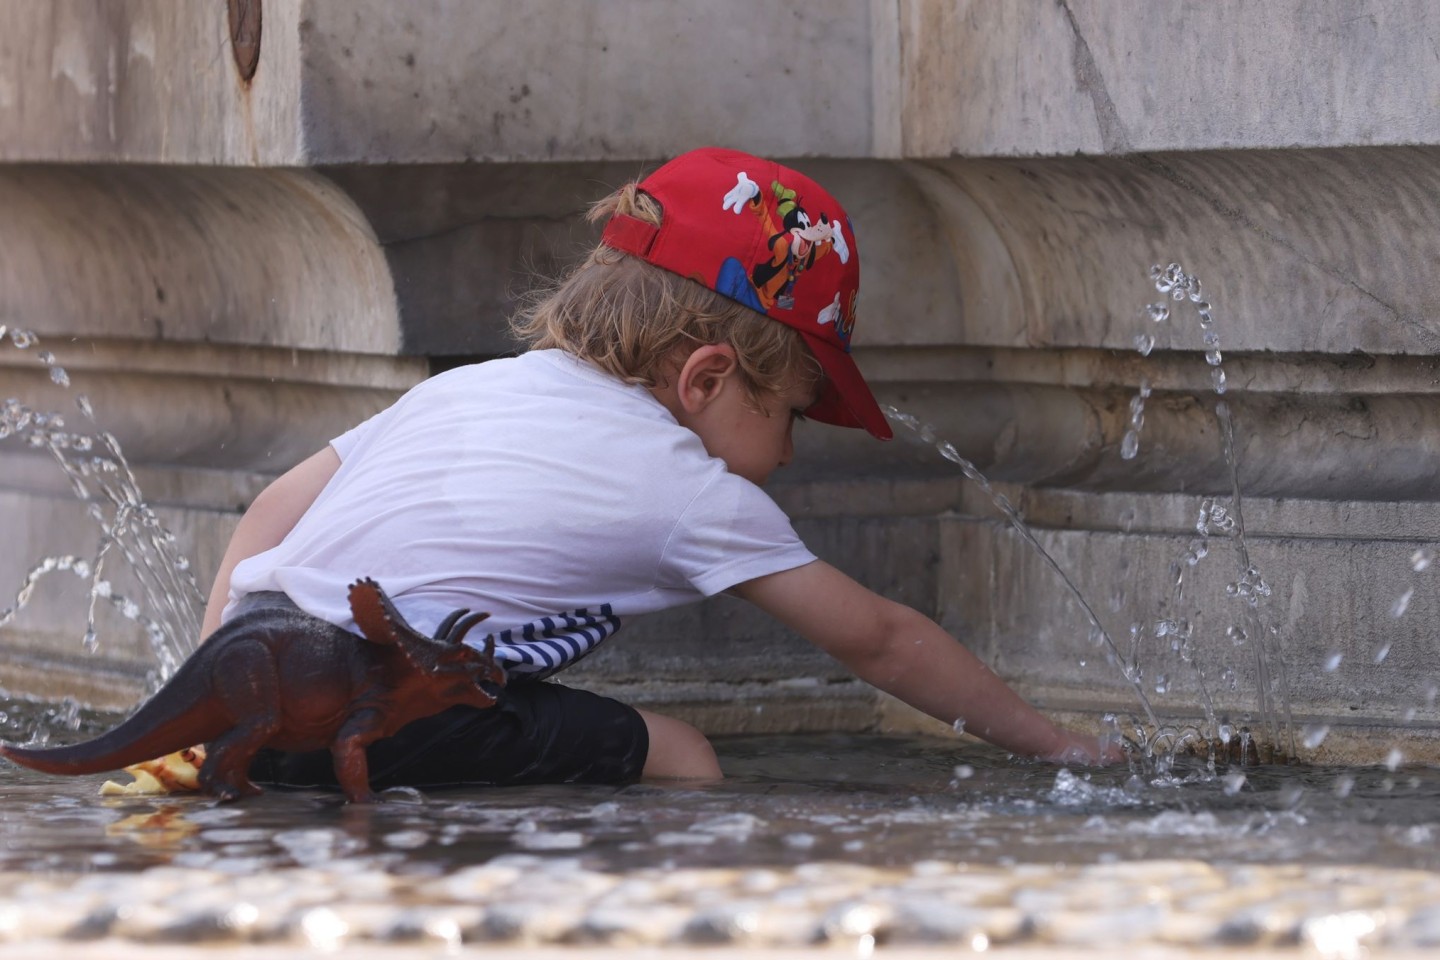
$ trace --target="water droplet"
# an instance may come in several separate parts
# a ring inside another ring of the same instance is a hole
[[[1390,609],[1390,615],[1394,618],[1400,618],[1406,613],[1415,589],[1411,588],[1405,591],[1395,600]]]
[[[1207,328],[1213,324],[1213,317],[1211,312],[1206,309],[1201,309],[1199,312],[1199,320],[1202,328]]]
[[[1157,674],[1154,683],[1154,688],[1156,693],[1163,694],[1168,691],[1169,682],[1168,677],[1164,674]]]
[[[1322,666],[1324,672],[1331,673],[1335,672],[1339,667],[1343,659],[1343,654],[1338,651],[1332,651],[1326,658]]]
[[[1233,796],[1239,793],[1246,783],[1247,778],[1244,773],[1237,771],[1231,771],[1222,778],[1223,788],[1225,795],[1229,796]]]
[[[80,394],[76,396],[76,405],[86,417],[93,420],[94,417],[93,408],[87,394]]]
[[[1155,345],[1155,339],[1153,335],[1143,334],[1138,334],[1132,340],[1135,350],[1143,356],[1149,356]]]
[[[70,379],[67,372],[59,366],[55,366],[50,369],[50,379],[56,384],[63,387],[70,387]]]
[[[1217,367],[1221,364],[1223,359],[1220,349],[1211,349],[1206,352],[1205,357],[1207,364],[1213,367]]]
[[[18,349],[27,349],[39,341],[34,333],[26,330],[15,329],[10,332],[11,343]]]
[[[1348,775],[1340,775],[1335,779],[1332,791],[1335,796],[1342,799],[1348,797],[1353,789],[1355,782],[1355,777]]]
[[[1422,572],[1430,566],[1434,558],[1434,551],[1429,548],[1419,548],[1413,552],[1410,558],[1410,563],[1414,572]]]
[[[965,729],[965,719],[962,717],[958,717],[952,724],[952,728],[957,735],[963,734]]]
[[[953,771],[955,779],[960,780],[970,779],[974,774],[974,768],[967,764],[962,764],[954,767]]]
[[[1391,642],[1385,641],[1378,645],[1373,652],[1373,661],[1376,665],[1383,663],[1388,656],[1391,648]]]
[[[1132,429],[1127,431],[1122,440],[1120,451],[1121,458],[1127,460],[1133,459],[1138,455],[1139,439],[1139,434]]]
[[[1152,390],[1152,385],[1148,378],[1142,377],[1138,385],[1138,392],[1140,397],[1147,398],[1151,396]]]
[[[1328,734],[1330,729],[1328,725],[1320,724],[1311,724],[1304,727],[1302,731],[1302,745],[1308,749],[1314,749],[1320,746]]]
[[[1224,370],[1218,366],[1214,366],[1211,372],[1212,387],[1217,394],[1224,394],[1227,388],[1226,383],[1227,379]],[[1219,362],[1218,358],[1215,362]]]
[[[1146,309],[1146,313],[1150,320],[1157,323],[1163,322],[1168,319],[1170,311],[1169,306],[1163,302],[1149,304]]]
[[[1392,748],[1387,755],[1385,762],[1385,768],[1393,773],[1401,765],[1404,759],[1404,754],[1399,748]]]

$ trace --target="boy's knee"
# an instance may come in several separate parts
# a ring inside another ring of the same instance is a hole
[[[646,778],[681,779],[718,779],[723,776],[713,747],[701,732],[689,724],[673,718],[639,709],[649,734],[649,747],[642,775]]]

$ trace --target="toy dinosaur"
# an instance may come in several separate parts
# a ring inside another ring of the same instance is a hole
[[[456,610],[440,625],[434,638],[424,637],[407,624],[378,585],[367,577],[349,586],[350,609],[364,639],[299,612],[259,610],[239,615],[213,633],[150,700],[118,727],[90,741],[46,750],[0,743],[0,756],[48,773],[85,774],[117,769],[203,742],[208,748],[198,777],[200,789],[225,801],[261,792],[248,778],[249,763],[263,746],[290,752],[331,748],[339,784],[350,803],[376,800],[369,786],[366,746],[415,720],[460,703],[486,709],[497,701],[480,683],[505,685],[504,669],[494,660],[494,638],[487,636],[484,652],[461,642],[466,633],[489,614]]]

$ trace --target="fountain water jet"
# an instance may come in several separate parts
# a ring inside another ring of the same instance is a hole
[[[47,451],[59,466],[75,496],[99,529],[97,544],[88,557],[64,553],[41,558],[26,572],[9,607],[0,609],[0,628],[14,620],[30,599],[39,581],[51,573],[68,572],[85,581],[87,609],[83,647],[93,654],[99,647],[95,608],[102,600],[143,628],[156,659],[157,671],[151,683],[163,682],[197,645],[203,597],[185,556],[178,550],[174,534],[164,527],[146,500],[115,436],[99,426],[87,395],[77,394],[75,405],[94,433],[81,433],[69,428],[62,413],[35,411],[17,398],[7,398],[0,410],[0,439]],[[105,574],[107,564],[117,552],[140,589],[149,612],[135,599],[116,592]],[[49,350],[38,350],[35,355],[55,384],[69,390],[71,378]],[[28,350],[39,346],[39,338],[30,330],[10,329],[7,342],[15,349]],[[7,328],[0,324],[0,349],[6,341]]]

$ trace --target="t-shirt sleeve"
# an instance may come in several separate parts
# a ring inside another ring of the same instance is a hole
[[[363,439],[374,432],[383,424],[393,417],[393,412],[398,404],[393,404],[331,440],[329,444],[336,452],[342,461],[346,460]]]
[[[665,548],[662,564],[664,570],[708,597],[747,580],[801,566],[817,559],[796,534],[789,520],[769,496],[751,482],[724,471],[713,477],[683,512]]]

